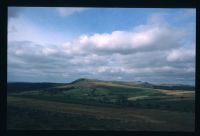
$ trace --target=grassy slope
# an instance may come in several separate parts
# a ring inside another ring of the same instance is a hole
[[[132,108],[111,108],[81,105],[79,104],[71,104],[38,100],[28,98],[8,97],[8,128],[27,129],[96,129],[131,130],[142,130],[157,131],[161,130],[170,131],[193,131],[194,127],[194,117],[193,113],[176,112],[172,112],[160,110],[142,109]],[[13,120],[16,123],[12,123]],[[116,123],[118,124],[116,127]]]
[[[180,111],[189,111],[194,112],[194,91],[190,91],[172,90],[174,91],[157,89],[143,87],[142,84],[139,88],[138,83],[135,87],[134,84],[130,85],[130,83],[127,85],[121,83],[108,81],[110,82],[91,80],[84,80],[82,81],[76,82],[72,84],[64,85],[57,86],[45,91],[28,91],[16,93],[12,93],[12,95],[22,97],[34,98],[39,99],[53,101],[57,101],[71,103],[79,103],[83,104],[108,106],[109,105],[119,105],[132,107],[147,108],[160,109]],[[119,102],[120,96],[126,97],[126,102]]]

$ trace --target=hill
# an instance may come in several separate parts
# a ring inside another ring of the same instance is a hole
[[[194,91],[195,87],[190,85],[171,84],[165,84],[155,85],[147,82],[137,81],[115,81],[109,81],[93,79],[80,78],[82,79],[78,79],[70,83],[38,83],[20,82],[9,82],[7,85],[7,89],[8,93],[15,92],[31,91],[36,90],[40,90],[56,88],[60,88],[67,89],[73,87],[77,88],[78,87],[89,87],[104,86],[108,86],[123,87],[127,88],[136,87],[141,87],[158,89],[173,90],[187,90]]]
[[[185,86],[177,85],[170,86],[168,85],[161,85],[157,86],[146,82],[137,81],[135,82],[113,81],[107,81],[92,79],[79,79],[69,83],[64,84],[52,83],[14,83],[8,84],[8,88],[10,89],[8,94],[13,96],[24,97],[39,99],[53,101],[82,104],[104,106],[116,106],[135,107],[144,108],[163,109],[170,110],[193,111],[194,109],[194,91],[191,91],[192,87],[184,85]]]
[[[107,86],[111,86],[128,87],[140,87],[151,88],[158,89],[175,90],[187,90],[187,91],[189,90],[194,91],[195,87],[191,85],[177,84],[163,84],[157,85],[146,82],[138,81],[116,81],[102,80],[92,79],[80,78],[82,79],[78,79],[68,84],[65,85],[67,86],[63,86],[63,88],[71,85],[71,86],[75,85],[73,86],[100,86],[104,85]]]
[[[168,84],[162,85],[156,85],[145,82],[137,81],[133,82],[115,81],[107,81],[92,79],[79,79],[69,83],[8,83],[7,104],[8,102],[8,129],[42,129],[87,130],[133,130],[140,131],[145,130],[152,131],[164,130],[177,131],[193,131],[194,127],[195,93],[191,86],[183,85],[172,85]]]

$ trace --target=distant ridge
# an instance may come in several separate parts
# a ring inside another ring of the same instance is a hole
[[[92,79],[81,78],[76,80],[75,80],[70,83],[71,84],[83,81],[88,81]]]
[[[117,81],[103,80],[93,79],[82,78],[75,80],[69,84],[78,84],[78,83],[80,84],[84,82],[87,82],[88,84],[96,82],[105,83],[111,83],[121,85],[123,85],[137,87],[144,87],[158,89],[175,90],[189,90],[194,91],[195,89],[195,87],[191,85],[177,84],[170,84],[166,83],[162,84],[158,84],[158,85],[147,82],[139,81]]]
[[[63,83],[45,83],[47,82],[43,83],[45,82],[38,83],[22,82],[8,82],[7,85],[7,90],[8,94],[10,92],[16,92],[29,91],[36,90],[40,90],[53,87],[60,85],[63,85]]]
[[[74,88],[85,87],[90,87],[95,88],[95,86],[111,86],[126,87],[124,88],[131,87],[141,87],[157,89],[172,90],[187,90],[194,91],[195,89],[195,87],[190,85],[174,84],[161,84],[157,85],[146,82],[138,81],[113,81],[105,80],[93,79],[81,78],[76,80],[75,80],[70,83],[57,83],[41,82],[37,83],[23,82],[8,82],[7,85],[7,92],[16,92],[27,91],[39,90],[55,88],[59,88],[63,89],[70,88],[76,87]]]
[[[195,90],[195,87],[191,85],[176,84],[162,84],[158,85],[154,85],[155,90],[156,89],[160,89],[173,90],[191,90],[191,91]]]

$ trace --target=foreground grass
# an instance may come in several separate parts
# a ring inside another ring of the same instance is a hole
[[[8,129],[44,129],[48,129],[79,130],[122,130],[153,131],[194,131],[194,114],[189,112],[179,112],[162,110],[144,109],[131,108],[127,107],[122,108],[112,107],[102,107],[92,106],[77,104],[73,104],[50,101],[46,101],[28,98],[24,98],[14,97],[8,96]]]
[[[133,126],[133,124],[126,122],[122,122],[118,120],[112,119],[99,119],[92,116],[85,115],[81,115],[66,113],[52,112],[43,110],[29,109],[21,108],[13,106],[8,106],[8,129],[29,130],[111,130],[109,129],[116,130],[120,130],[118,129],[125,130],[130,130],[137,126]]]
[[[20,95],[13,95],[14,97],[25,98],[37,99],[39,100],[52,101],[66,103],[71,103],[80,104],[97,106],[102,107],[127,107],[138,108],[145,109],[143,108],[162,110],[174,111],[187,112],[194,112],[195,103],[194,99],[186,99],[166,98],[168,99],[160,98],[149,98],[133,100],[128,100],[130,101],[122,103],[116,102],[111,102],[102,100],[94,99],[96,98],[91,99],[87,98],[75,98],[63,95]]]

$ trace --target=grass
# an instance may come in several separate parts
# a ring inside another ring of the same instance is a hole
[[[176,93],[172,91],[167,92],[166,90],[161,90],[149,88],[141,88],[137,87],[133,88],[127,87],[128,88],[123,87],[109,86],[102,86],[94,88],[89,87],[81,88],[81,87],[68,90],[61,91],[57,93],[55,93],[48,91],[29,91],[9,94],[13,96],[32,98],[50,101],[55,101],[69,103],[74,103],[91,105],[100,106],[110,106],[112,107],[119,106],[144,108],[155,109],[162,109],[166,110],[175,111],[194,112],[194,93],[190,91],[177,91],[177,93]],[[124,99],[125,100],[120,100],[120,99]]]
[[[8,129],[48,129],[46,130],[52,129],[87,130],[130,130],[145,131],[143,130],[152,131],[193,131],[194,127],[194,113],[175,112],[162,110],[142,109],[133,108],[101,107],[91,106],[76,104],[70,104],[57,102],[38,100],[28,98],[8,97]]]
[[[83,115],[77,115],[66,113],[53,112],[45,111],[20,108],[9,106],[8,109],[8,117],[9,115],[8,122],[8,129],[29,130],[111,130],[109,129],[116,130],[129,130],[134,128],[133,124],[128,123],[124,123],[118,120],[110,119],[99,119],[91,116]],[[20,117],[23,116],[23,118]]]

